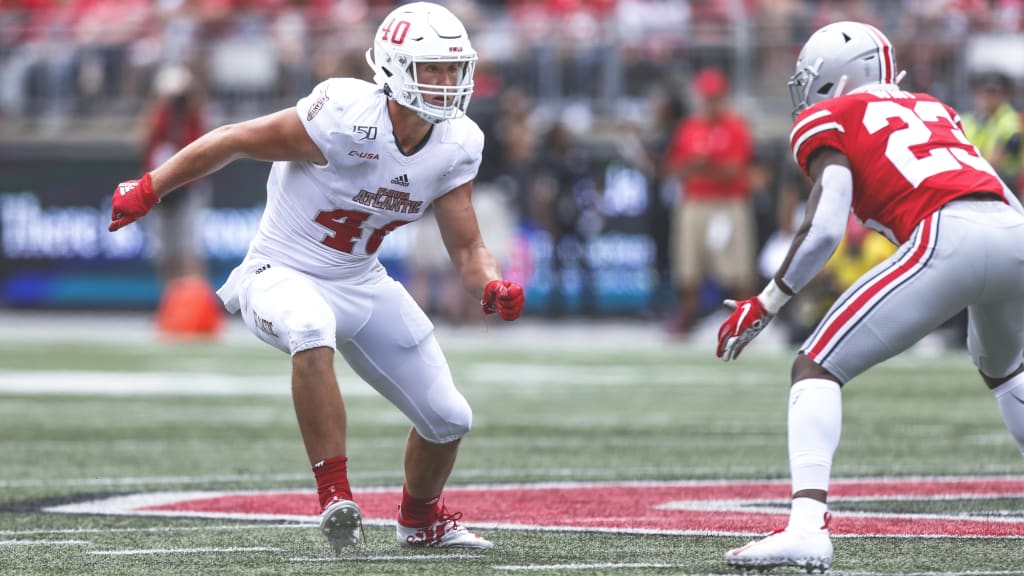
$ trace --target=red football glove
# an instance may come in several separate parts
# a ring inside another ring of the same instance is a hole
[[[737,358],[746,345],[756,337],[768,324],[774,316],[767,311],[757,296],[743,301],[726,300],[724,304],[734,310],[727,320],[720,326],[718,338],[717,356],[725,361]]]
[[[504,321],[511,321],[516,319],[521,315],[525,300],[525,294],[522,286],[518,283],[506,280],[493,280],[486,285],[481,302],[483,314],[490,314],[497,313]]]
[[[108,230],[113,232],[131,223],[147,214],[153,206],[159,202],[159,198],[153,191],[150,173],[146,173],[141,179],[122,182],[113,194],[111,223]]]

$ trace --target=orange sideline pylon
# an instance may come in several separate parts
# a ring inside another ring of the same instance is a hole
[[[212,338],[218,335],[223,324],[224,312],[220,301],[205,278],[195,275],[190,275],[171,280],[166,286],[157,311],[156,320],[157,327],[163,336],[173,338]]]

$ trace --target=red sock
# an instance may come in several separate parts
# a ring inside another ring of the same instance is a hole
[[[352,495],[347,476],[347,457],[340,456],[323,460],[315,464],[312,468],[317,482],[319,499],[322,512],[333,498],[338,497],[348,500],[352,500]]]
[[[416,528],[429,526],[435,522],[437,517],[439,505],[440,496],[436,496],[428,498],[416,498],[410,495],[403,484],[402,501],[399,518],[399,523],[407,527]]]

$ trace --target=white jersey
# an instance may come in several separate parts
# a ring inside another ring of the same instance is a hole
[[[320,83],[310,95],[298,101],[296,111],[307,131],[328,161],[323,166],[308,162],[274,162],[267,184],[268,199],[258,232],[249,249],[247,261],[274,262],[320,278],[358,281],[368,275],[385,275],[376,255],[387,232],[420,218],[434,199],[475,178],[481,161],[484,133],[467,116],[436,125],[420,148],[405,156],[396,143],[383,91],[374,84],[355,79],[334,78]]]

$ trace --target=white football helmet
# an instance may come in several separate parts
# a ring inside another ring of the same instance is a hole
[[[897,74],[893,46],[886,36],[873,26],[859,22],[843,21],[829,24],[819,29],[807,40],[798,56],[795,73],[789,80],[790,95],[794,106],[794,117],[807,107],[824,100],[842,95],[859,88],[872,85],[896,85],[904,77],[905,71]]]
[[[374,80],[384,91],[386,95],[401,104],[416,111],[421,118],[434,124],[464,116],[475,86],[473,79],[477,54],[470,43],[466,29],[458,18],[443,6],[429,2],[416,2],[401,6],[390,13],[383,21],[377,31],[372,48],[366,52],[367,62],[375,73]],[[417,76],[416,64],[424,62],[458,62],[462,71],[456,85],[448,86],[421,83]],[[429,101],[429,96],[444,96],[444,104],[440,105]]]

